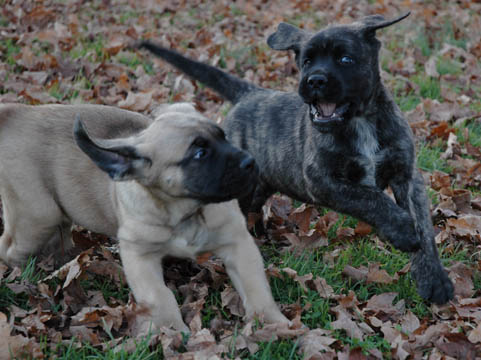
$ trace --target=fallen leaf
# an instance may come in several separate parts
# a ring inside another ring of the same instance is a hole
[[[339,340],[329,336],[331,331],[320,329],[315,329],[309,331],[299,339],[299,353],[302,354],[304,359],[313,359],[318,358],[315,356],[322,356],[322,352],[330,352],[334,350],[329,346]]]
[[[394,279],[383,269],[379,269],[379,264],[369,264],[369,267],[366,280],[367,283],[373,283],[390,284],[392,283]]]
[[[226,287],[221,293],[222,307],[227,309],[234,315],[241,317],[245,315],[245,310],[242,303],[242,300],[236,290],[231,287]]]
[[[152,92],[142,93],[134,93],[129,91],[125,100],[119,101],[117,105],[122,108],[134,111],[143,111],[147,110],[150,106],[152,102]]]

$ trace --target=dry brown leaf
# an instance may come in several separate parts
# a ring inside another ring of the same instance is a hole
[[[63,284],[64,289],[70,285],[74,279],[78,279],[81,275],[84,269],[88,267],[91,260],[90,256],[93,252],[93,248],[84,251],[75,258],[48,276],[43,279],[42,282],[53,279],[55,277],[61,280],[65,280]]]
[[[84,342],[87,342],[95,346],[99,345],[101,342],[99,338],[97,333],[92,329],[88,328],[87,326],[81,325],[73,325],[69,327],[69,329],[70,333],[78,339]]]
[[[104,328],[106,332],[110,332],[112,329],[117,330],[121,327],[123,320],[123,309],[120,307],[113,308],[109,306],[105,306],[98,308],[86,307],[72,317],[72,325],[83,325],[89,327],[100,327]]]
[[[355,268],[349,265],[346,265],[343,270],[342,274],[351,278],[357,281],[365,281],[367,278],[368,273],[368,269],[364,266],[362,266],[359,268]]]
[[[35,338],[27,338],[22,335],[11,335],[12,329],[5,314],[0,312],[0,360],[7,360],[11,359],[10,353],[15,358],[26,358],[31,357],[39,359],[45,358],[44,357],[40,347],[40,344],[36,343]]]
[[[315,329],[309,331],[299,339],[299,353],[302,354],[304,359],[317,359],[316,355],[321,357],[323,352],[330,352],[334,351],[330,346],[338,340],[329,336],[331,332],[329,330],[319,329]]]
[[[245,310],[242,301],[238,293],[234,288],[230,287],[226,287],[221,293],[222,307],[226,308],[234,315],[241,317],[245,315]]]
[[[456,359],[470,360],[474,360],[476,356],[476,349],[473,344],[468,341],[465,334],[459,333],[446,333],[448,334],[443,334],[443,336],[435,341],[435,346],[439,349],[444,353],[449,356]]]
[[[472,343],[480,343],[481,341],[481,323],[478,323],[477,327],[470,331],[468,335],[468,340]]]
[[[274,323],[270,324],[265,324],[262,329],[259,329],[255,331],[250,335],[250,339],[256,341],[277,341],[277,339],[290,339],[295,338],[308,332],[309,329],[302,327],[289,327],[289,325],[285,323]]]
[[[122,108],[134,111],[143,111],[147,110],[150,106],[152,102],[152,98],[153,92],[141,93],[134,93],[129,91],[125,100],[119,101],[117,105]]]
[[[355,234],[359,236],[365,236],[371,233],[372,229],[372,227],[368,224],[361,221],[358,221],[358,222],[354,230]]]
[[[316,209],[311,205],[302,204],[301,206],[293,210],[288,217],[288,220],[296,224],[301,232],[306,233],[309,231],[311,219]]]
[[[404,346],[408,352],[413,352],[417,350],[423,348],[430,343],[431,343],[437,339],[443,334],[449,332],[449,325],[446,323],[439,323],[430,326],[421,334],[415,336],[415,342],[409,342],[406,344]]]
[[[382,326],[381,330],[384,334],[384,338],[390,343],[392,349],[394,349],[397,358],[404,360],[408,358],[410,354],[406,348],[409,342],[404,338],[402,333],[393,327],[391,323],[388,325]]]
[[[451,179],[449,175],[449,174],[439,171],[435,171],[430,175],[431,183],[431,187],[435,190],[439,190],[442,188],[447,188],[451,187]]]
[[[354,237],[355,233],[354,229],[349,227],[339,227],[336,231],[336,236],[340,239],[348,239]]]
[[[369,267],[366,280],[367,283],[372,283],[391,284],[394,280],[387,272],[386,270],[378,268],[381,266],[377,263],[373,264],[369,264]]]
[[[389,292],[376,295],[372,296],[368,301],[366,305],[363,310],[363,314],[374,314],[378,318],[384,322],[389,320],[393,321],[397,321],[402,315],[405,311],[405,303],[402,298],[397,304],[393,305],[393,300],[398,294],[394,292]]]
[[[364,335],[364,331],[360,328],[358,323],[354,322],[351,315],[347,311],[345,308],[338,306],[331,309],[336,314],[337,320],[331,323],[331,328],[334,329],[345,330],[348,336],[359,339],[359,340],[363,340]]]
[[[320,297],[325,298],[332,298],[335,294],[333,289],[327,282],[324,278],[318,277],[313,280],[311,280],[307,281],[307,286],[313,290],[317,291]]]
[[[443,159],[451,159],[456,155],[461,155],[461,147],[457,139],[457,136],[452,132],[450,132],[448,138],[447,143],[447,147],[445,151],[440,157]]]
[[[403,331],[404,332],[408,334],[412,333],[420,327],[420,322],[418,318],[409,310],[408,310],[401,320],[401,327]]]
[[[460,238],[467,239],[465,240],[480,241],[481,239],[481,216],[471,215],[464,215],[455,219],[451,218],[447,220],[447,226],[450,230],[452,234]]]
[[[460,296],[464,298],[467,297],[471,297],[474,293],[474,286],[472,278],[473,270],[464,264],[459,262],[455,262],[449,269],[450,278],[453,280],[454,286],[455,294]]]
[[[431,56],[424,66],[426,74],[429,76],[436,78],[440,77],[439,76],[439,74],[436,68],[437,58],[437,56]]]

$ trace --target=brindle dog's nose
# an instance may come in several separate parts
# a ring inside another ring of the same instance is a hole
[[[255,166],[255,162],[254,158],[250,156],[246,156],[240,163],[240,165],[239,165],[242,170],[246,170],[251,171],[253,170]]]
[[[327,82],[327,80],[328,80],[326,76],[321,74],[316,74],[309,76],[307,82],[310,87],[314,89],[319,89],[323,87]]]

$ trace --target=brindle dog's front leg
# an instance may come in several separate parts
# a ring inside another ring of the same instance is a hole
[[[415,170],[413,174],[413,180],[409,182],[407,181],[397,183],[393,182],[390,184],[398,204],[409,212],[415,223],[416,232],[421,244],[421,248],[411,256],[412,266],[412,274],[417,283],[418,291],[423,298],[438,304],[443,304],[453,298],[453,285],[442,265],[440,261],[434,238],[434,232],[429,207],[429,203],[426,194],[424,181],[419,171]]]
[[[191,332],[183,321],[178,304],[173,293],[164,283],[162,264],[161,265],[162,257],[156,252],[150,252],[144,248],[128,241],[120,241],[120,252],[122,263],[128,283],[138,304],[147,308],[149,312],[143,321],[142,328],[144,331],[149,330],[151,321],[154,326],[152,330],[162,326],[169,327],[188,333]]]
[[[383,238],[391,242],[394,247],[406,252],[410,252],[418,250],[420,246],[419,240],[416,235],[412,218],[408,212],[400,207],[379,188],[351,183],[347,183],[340,181],[335,181],[326,174],[322,176],[317,175],[316,169],[313,165],[312,169],[308,166],[305,172],[305,178],[307,181],[307,188],[311,195],[313,203],[328,207],[336,211],[344,213],[357,218],[377,228]]]

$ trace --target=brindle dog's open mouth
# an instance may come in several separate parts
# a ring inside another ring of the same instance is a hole
[[[318,101],[316,101],[310,104],[309,104],[312,122],[317,125],[329,125],[335,123],[341,122],[344,118],[344,114],[348,111],[350,103],[347,103],[340,105],[334,103],[330,103]]]

